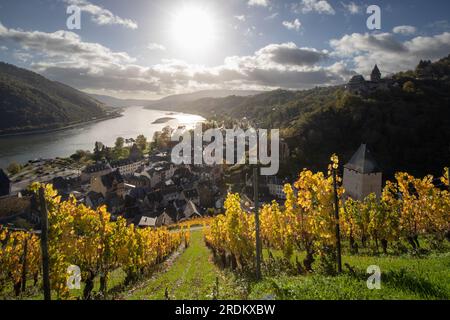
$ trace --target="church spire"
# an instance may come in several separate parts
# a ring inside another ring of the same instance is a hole
[[[371,81],[376,82],[380,81],[381,79],[381,73],[377,65],[376,64],[371,74]]]

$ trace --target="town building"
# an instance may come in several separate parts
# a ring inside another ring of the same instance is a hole
[[[180,198],[181,199],[185,200],[187,202],[191,201],[197,205],[200,205],[200,197],[197,189],[194,188],[194,189],[183,190]]]
[[[346,196],[356,200],[362,200],[372,193],[373,193],[379,198],[381,197],[382,189],[382,174],[381,170],[366,144],[362,144],[347,164],[344,165],[343,186],[344,187]]]
[[[133,145],[130,150],[129,159],[135,162],[142,160],[144,158],[143,153],[136,144],[133,144]]]
[[[171,225],[177,222],[177,214],[175,211],[169,210],[164,210],[164,212],[160,215],[157,217],[156,226],[158,227]]]
[[[0,169],[0,197],[9,195],[11,192],[11,182],[9,178],[3,170],[4,169]]]
[[[141,216],[137,225],[140,228],[146,228],[150,227],[152,228],[156,227],[157,219],[158,218],[153,217]]]
[[[0,224],[11,224],[15,225],[15,221],[22,220],[32,221],[32,196],[26,196],[24,197],[19,194],[19,195],[4,196],[0,198]]]
[[[116,197],[123,198],[125,194],[125,185],[124,180],[122,176],[118,170],[117,170],[101,176],[91,178],[91,191],[97,192],[102,194],[104,198]]]
[[[177,220],[181,222],[182,221],[189,220],[189,219],[202,217],[200,210],[196,204],[192,201],[188,201],[181,212],[179,213],[177,217],[178,218]]]
[[[82,183],[86,183],[90,182],[93,178],[102,176],[109,173],[113,171],[112,168],[109,163],[105,162],[100,162],[95,164],[87,166],[82,172],[81,175],[81,181]]]
[[[277,199],[281,199],[285,200],[286,199],[286,195],[284,191],[284,187],[285,183],[282,182],[282,180],[275,176],[268,176],[266,179],[266,185],[268,189],[269,194],[272,196],[276,197]]]
[[[101,193],[93,191],[89,191],[85,198],[85,204],[92,209],[94,209],[94,210],[101,206],[106,204],[106,201],[104,195]]]
[[[282,138],[280,139],[279,148],[280,148],[279,151],[280,160],[283,161],[289,160],[290,156],[290,150],[287,142]]]
[[[113,170],[119,170],[120,174],[123,176],[127,176],[132,175],[142,166],[142,162],[141,160],[137,160],[137,161],[130,158],[126,159],[118,160],[110,162],[110,165]]]
[[[180,194],[180,188],[176,186],[167,186],[169,187],[165,187],[160,190],[162,197],[162,204],[163,206],[167,206],[170,202],[177,200]]]

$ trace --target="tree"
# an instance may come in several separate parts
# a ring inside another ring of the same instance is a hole
[[[102,142],[95,142],[94,152],[93,155],[93,159],[97,161],[102,160],[102,159],[104,156],[104,146]]]
[[[146,150],[148,145],[147,140],[147,138],[143,135],[139,135],[136,139],[136,144],[142,152]]]
[[[166,126],[159,132],[155,132],[154,137],[155,144],[157,148],[164,148],[168,147],[171,141],[171,138],[173,130],[170,126]]]
[[[90,154],[90,152],[89,151],[81,150],[77,150],[74,154],[69,157],[76,161],[79,161],[89,156]]]
[[[8,166],[7,170],[11,175],[15,175],[19,173],[22,170],[22,166],[19,164],[15,162],[13,162]]]
[[[130,146],[135,143],[135,139],[131,138],[127,139],[125,139],[125,144],[126,142],[127,146]]]
[[[403,87],[403,91],[407,92],[408,93],[414,93],[416,90],[415,85],[412,81],[408,81],[404,83]]]
[[[124,148],[125,141],[126,141],[124,138],[120,137],[119,136],[116,140],[114,149],[112,153],[113,159],[118,159],[126,157],[128,153],[127,149]]]
[[[115,146],[116,151],[118,151],[122,150],[124,146],[125,140],[123,137],[119,137],[116,139]]]

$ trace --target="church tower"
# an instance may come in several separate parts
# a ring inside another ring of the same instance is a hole
[[[373,192],[379,200],[381,196],[382,190],[382,174],[380,168],[367,147],[366,144],[362,144],[360,147],[352,157],[350,161],[344,166],[343,186],[347,196],[355,200],[362,200]]]
[[[379,82],[381,79],[381,73],[377,65],[376,64],[371,74],[371,81],[374,82]]]

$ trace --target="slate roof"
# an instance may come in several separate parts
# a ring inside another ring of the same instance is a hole
[[[375,65],[374,69],[373,69],[371,74],[372,78],[375,77],[381,78],[379,77],[381,77],[381,73],[377,65]]]
[[[175,223],[177,220],[177,215],[175,210],[172,206],[172,208],[166,208],[162,214],[158,216],[156,224],[157,226],[168,225]]]
[[[156,225],[157,218],[154,218],[145,216],[141,216],[141,217],[138,224],[139,227],[155,227]]]
[[[183,214],[183,218],[181,219],[189,219],[195,216],[201,217],[201,214],[197,206],[191,201],[189,201],[186,206],[182,214]]]
[[[364,83],[365,81],[364,77],[361,75],[356,75],[354,76],[353,76],[349,82],[349,84],[357,84]]]
[[[111,169],[111,166],[107,163],[98,163],[96,164],[90,165],[86,167],[83,171],[85,173],[93,173],[103,171],[110,169]]]
[[[133,164],[139,161],[135,161],[132,159],[120,159],[122,160],[111,161],[110,164],[112,168],[116,168],[128,165]]]
[[[118,183],[123,183],[124,181],[123,177],[122,176],[118,170],[105,175],[101,176],[101,180],[103,185],[109,189],[113,187],[113,184],[115,180]]]
[[[187,199],[191,199],[195,198],[199,196],[197,189],[191,189],[189,190],[185,190],[183,191],[185,196]]]
[[[100,205],[105,203],[104,198],[102,194],[101,193],[93,192],[95,191],[91,191],[87,194],[87,198],[89,198],[91,202],[95,209],[96,208]]]
[[[163,197],[164,196],[172,194],[177,193],[180,191],[178,187],[176,186],[169,186],[162,188],[160,191]]]
[[[160,191],[154,191],[147,194],[146,197],[149,202],[153,202],[153,201],[157,202],[161,202],[163,200],[162,195]]]
[[[347,164],[344,165],[345,168],[356,171],[362,174],[368,174],[372,173],[381,172],[381,170],[366,144],[362,144]]]

